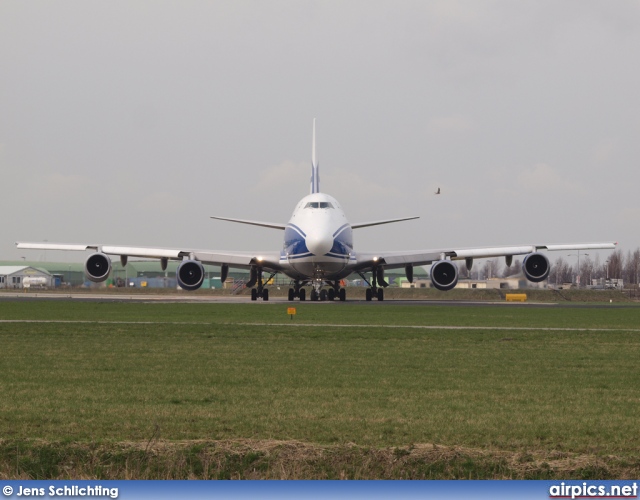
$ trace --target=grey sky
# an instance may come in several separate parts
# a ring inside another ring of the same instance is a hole
[[[0,171],[2,175],[0,259],[38,259],[38,252],[15,250],[15,240],[247,250],[279,249],[282,232],[209,220],[209,214],[286,223],[296,202],[309,191],[312,118],[316,117],[322,190],[338,198],[352,222],[418,215],[420,220],[356,231],[356,249],[407,249],[618,240],[623,251],[640,247],[640,97],[640,2],[636,1],[227,1],[28,2],[0,0]]]

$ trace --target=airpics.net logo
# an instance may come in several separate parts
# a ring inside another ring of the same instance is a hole
[[[609,499],[616,498],[637,498],[637,483],[621,485],[614,485],[592,484],[585,482],[581,484],[566,484],[563,482],[558,485],[551,486],[549,490],[549,498],[556,498],[578,499],[585,498],[593,499],[598,498],[605,498]]]

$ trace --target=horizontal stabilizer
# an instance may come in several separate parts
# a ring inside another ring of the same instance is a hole
[[[418,219],[418,215],[413,217],[402,218],[396,219],[392,219],[375,221],[362,223],[352,224],[352,229],[356,229],[360,228],[373,226],[386,224],[404,221]]]
[[[229,218],[224,217],[212,216],[209,217],[213,219],[245,224],[252,225],[281,230],[285,230],[286,224],[273,223],[249,220]]]

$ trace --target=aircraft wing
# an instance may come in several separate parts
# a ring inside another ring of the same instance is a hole
[[[240,252],[160,248],[87,244],[66,244],[17,242],[17,248],[24,249],[74,251],[82,251],[91,250],[109,255],[155,259],[182,260],[186,258],[195,258],[204,264],[219,265],[225,264],[237,268],[249,268],[253,265],[258,264],[265,269],[280,270],[279,259],[279,253],[273,252]]]
[[[485,258],[491,258],[505,256],[525,255],[542,250],[555,251],[562,251],[608,249],[613,250],[618,243],[586,243],[584,244],[562,244],[540,245],[529,245],[494,247],[459,249],[452,248],[417,251],[391,252],[357,252],[357,262],[354,266],[354,271],[365,271],[377,266],[382,266],[386,269],[402,268],[408,265],[427,265],[440,260],[446,259],[455,260]]]

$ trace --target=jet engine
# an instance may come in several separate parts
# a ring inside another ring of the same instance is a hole
[[[204,280],[204,267],[199,261],[193,260],[184,260],[178,267],[176,273],[177,282],[181,288],[190,291],[196,290],[200,288]]]
[[[108,277],[111,271],[111,261],[108,256],[100,252],[97,252],[90,255],[87,259],[85,265],[85,274],[86,278],[93,282],[97,283],[105,281]]]
[[[446,260],[442,260],[432,264],[430,275],[433,286],[439,290],[446,291],[453,289],[456,285],[458,281],[458,273],[457,266],[450,261]]]
[[[522,266],[523,272],[528,280],[536,283],[544,280],[548,277],[550,270],[550,265],[546,256],[538,252],[529,254],[523,259]]]

